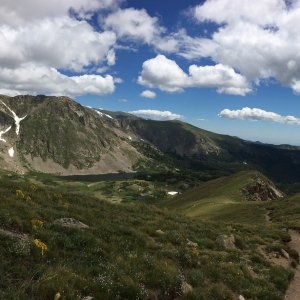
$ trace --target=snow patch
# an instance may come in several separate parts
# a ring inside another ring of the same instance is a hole
[[[6,104],[2,101],[0,102],[10,111],[13,116],[15,122],[16,128],[16,134],[19,135],[20,129],[20,122],[25,119],[27,115],[21,118],[19,118],[13,110]]]
[[[93,110],[101,116],[101,117],[105,116],[111,119],[115,119],[114,118],[107,114],[101,112],[95,109]]]
[[[8,151],[8,153],[10,157],[14,157],[14,152],[15,152],[13,147],[11,147]]]
[[[3,131],[0,131],[0,141],[4,142],[5,144],[6,142],[6,141],[3,137],[2,139],[2,135],[3,135],[8,132],[11,128],[11,126],[8,127],[8,128]]]
[[[105,116],[111,119],[115,119],[113,117],[107,114],[102,113],[105,115]]]
[[[174,196],[179,194],[179,192],[175,191],[170,191],[166,193],[169,195]]]

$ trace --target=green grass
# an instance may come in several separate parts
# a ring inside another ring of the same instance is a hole
[[[300,193],[297,193],[289,197],[284,201],[272,203],[270,203],[268,208],[271,210],[271,217],[273,221],[278,223],[281,224],[287,228],[291,228],[300,230]]]
[[[119,204],[112,204],[94,197],[77,193],[65,192],[62,185],[51,187],[40,185],[34,188],[27,177],[13,177],[1,176],[0,181],[0,256],[0,299],[52,299],[58,291],[64,299],[79,299],[84,296],[92,296],[96,299],[145,299],[156,296],[160,299],[235,299],[235,294],[242,294],[248,299],[283,299],[284,292],[292,275],[292,271],[273,267],[265,260],[258,250],[259,245],[270,247],[275,243],[280,247],[286,247],[283,242],[287,236],[278,226],[245,225],[221,221],[209,222],[190,219],[167,210],[134,202]],[[53,224],[54,220],[63,217],[72,217],[90,226],[88,230],[81,230],[66,228]],[[224,249],[216,243],[216,238],[221,234],[235,234],[237,249],[233,250]],[[27,235],[30,241],[26,248],[18,239],[5,234],[2,230]],[[34,239],[39,239],[49,247],[43,256],[33,242]],[[193,292],[183,296],[181,287],[183,282],[187,282],[193,286]],[[42,226],[34,228],[31,223],[34,218],[44,222]],[[32,200],[26,200],[16,194],[16,190],[21,190],[25,196],[29,195]],[[187,245],[187,239],[199,244],[196,248]],[[156,233],[159,228],[164,234]]]
[[[243,171],[229,176],[223,177],[200,184],[199,186],[184,193],[176,197],[167,200],[163,202],[163,206],[180,212],[190,217],[197,217],[202,219],[216,221],[220,220],[228,222],[232,222],[252,224],[259,223],[265,223],[266,221],[265,215],[267,211],[266,203],[247,201],[244,196],[242,190],[248,183],[250,183],[253,177],[258,176],[263,177],[263,175],[256,171]]]

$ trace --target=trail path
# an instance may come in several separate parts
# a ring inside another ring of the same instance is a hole
[[[299,264],[295,270],[295,275],[289,286],[285,296],[285,300],[299,300],[300,298],[300,267]],[[290,247],[300,253],[300,233],[294,230],[289,230],[289,234],[290,234],[292,240],[289,244]]]
[[[294,277],[290,283],[285,295],[285,300],[300,300],[300,267],[299,264],[295,270],[295,274]],[[289,242],[289,247],[295,250],[300,254],[300,234],[298,231],[294,230],[289,230],[288,232],[291,238],[291,242]],[[268,210],[265,216],[267,222],[272,222],[271,216],[272,212],[271,210]]]

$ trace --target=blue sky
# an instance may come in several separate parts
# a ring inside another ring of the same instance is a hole
[[[100,0],[53,0],[49,5],[36,0],[28,0],[28,7],[21,9],[21,0],[17,0],[13,3],[6,3],[0,9],[0,41],[2,46],[0,52],[0,93],[12,95],[21,94],[38,94],[67,95],[77,99],[81,104],[110,110],[133,111],[138,115],[140,110],[150,118],[168,119],[177,118],[202,128],[251,140],[280,144],[285,143],[300,145],[299,131],[300,121],[300,45],[298,22],[300,15],[300,1],[294,0],[288,6],[284,0],[247,1],[231,0],[210,0],[204,1],[188,0]],[[139,94],[145,91],[151,92],[152,97],[143,97]]]

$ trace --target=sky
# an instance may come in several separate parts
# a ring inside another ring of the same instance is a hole
[[[63,95],[72,97],[84,105],[109,110],[130,112],[141,117],[162,120],[178,119],[214,132],[237,136],[244,139],[269,143],[300,145],[300,31],[299,27],[300,11],[300,0],[126,0],[55,0],[49,1],[27,0],[25,6],[23,0],[1,0],[0,9],[0,94],[12,95],[29,94]]]

